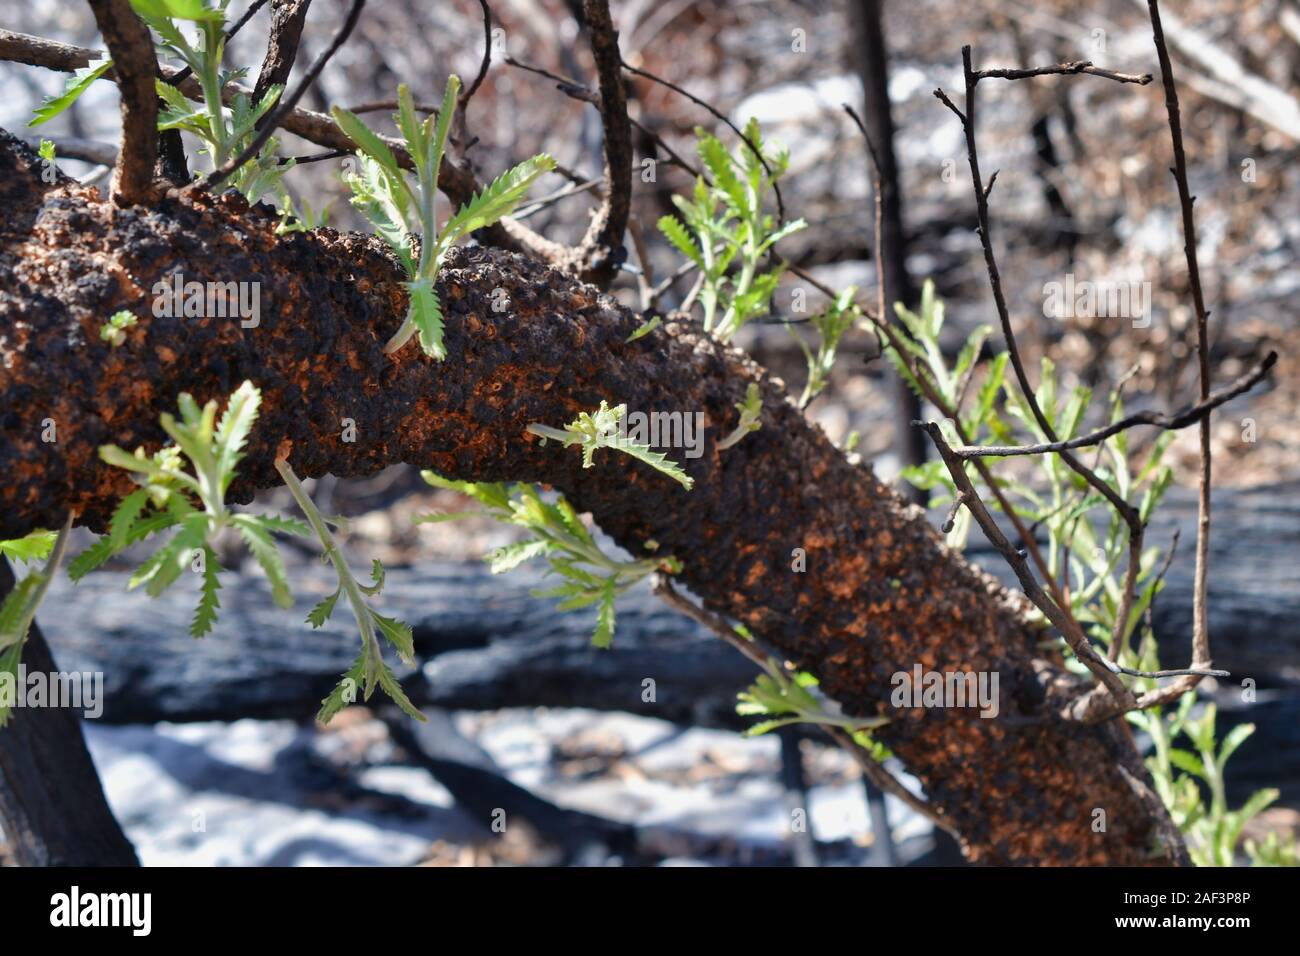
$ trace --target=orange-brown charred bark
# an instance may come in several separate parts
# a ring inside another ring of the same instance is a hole
[[[284,448],[299,475],[360,475],[402,461],[462,479],[537,481],[560,488],[623,546],[639,554],[651,540],[685,565],[680,578],[712,608],[732,616],[820,680],[822,689],[849,713],[892,718],[877,734],[923,782],[928,799],[960,832],[971,860],[1006,864],[1135,864],[1151,861],[1155,834],[1168,824],[1125,780],[1145,776],[1122,722],[1088,727],[1059,719],[1059,696],[1072,680],[1037,646],[1044,635],[1026,622],[1024,604],[945,547],[920,510],[907,506],[865,466],[853,466],[760,368],[684,323],[670,323],[629,344],[640,319],[591,287],[515,254],[486,249],[459,250],[441,272],[448,359],[434,363],[412,345],[391,356],[382,350],[404,315],[403,275],[375,239],[328,230],[276,237],[273,218],[232,199],[167,197],[150,209],[116,209],[76,183],[42,184],[31,154],[7,138],[0,151],[0,470],[0,539],[59,524],[70,507],[90,526],[101,529],[131,480],[97,458],[102,443],[155,448],[165,439],[157,420],[187,390],[201,401],[225,396],[246,378],[264,390],[263,410],[231,497],[246,502],[255,489],[278,484],[272,460]],[[691,491],[626,456],[604,451],[583,471],[577,450],[542,443],[525,430],[533,422],[559,426],[604,399],[644,412],[703,412],[707,428],[703,457],[680,461],[697,482]],[[958,709],[894,709],[889,703],[892,675],[919,664],[927,671],[998,671],[1002,698],[996,720]],[[178,270],[187,281],[260,282],[261,324],[243,329],[238,319],[154,317],[152,287]],[[736,408],[751,381],[763,389],[762,428],[721,454],[715,444],[736,426]],[[119,348],[100,341],[99,326],[119,308],[140,318]],[[58,441],[42,442],[43,420],[54,419]],[[806,551],[807,571],[791,570],[795,548]],[[343,419],[355,421],[356,442],[342,440]]]

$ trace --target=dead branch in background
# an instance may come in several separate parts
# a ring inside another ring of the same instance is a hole
[[[631,207],[632,146],[626,96],[620,67],[622,60],[618,45],[618,34],[611,21],[608,0],[584,0],[583,10],[597,72],[599,88],[598,106],[603,130],[604,195],[581,242],[571,253],[572,261],[571,271],[602,289],[607,289],[626,256],[624,238]]]
[[[252,103],[259,103],[273,85],[286,86],[296,59],[301,37],[311,0],[272,0],[272,20],[266,53],[253,90]],[[271,117],[268,113],[257,122],[258,130],[270,121]]]

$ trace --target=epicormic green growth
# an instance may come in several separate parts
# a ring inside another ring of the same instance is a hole
[[[359,173],[344,177],[353,193],[352,204],[370,221],[378,235],[387,243],[407,271],[408,309],[403,323],[385,346],[385,352],[395,352],[417,334],[424,353],[440,360],[446,357],[443,335],[443,312],[435,286],[439,271],[450,249],[462,238],[512,213],[536,179],[556,166],[552,157],[540,153],[501,175],[457,211],[439,232],[434,208],[439,174],[460,89],[459,77],[449,76],[438,115],[419,119],[408,86],[398,87],[398,112],[393,115],[416,175],[413,185],[387,143],[354,114],[337,106],[331,111],[336,123],[358,148]]]

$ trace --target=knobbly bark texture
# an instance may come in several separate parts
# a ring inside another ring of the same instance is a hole
[[[1078,691],[1025,620],[1025,604],[944,547],[919,510],[906,505],[865,466],[855,466],[789,402],[781,386],[739,352],[719,346],[688,324],[672,322],[629,344],[640,318],[564,274],[508,252],[462,249],[449,258],[438,289],[447,312],[446,362],[426,360],[413,345],[389,356],[381,350],[405,314],[401,272],[375,239],[325,230],[276,238],[273,217],[226,198],[168,196],[152,208],[116,209],[76,183],[42,184],[32,153],[10,137],[0,146],[0,457],[0,538],[58,525],[71,507],[84,525],[101,530],[131,479],[96,457],[101,443],[155,449],[165,440],[157,419],[186,390],[201,400],[224,397],[246,378],[264,390],[263,408],[230,496],[246,502],[255,489],[279,484],[272,460],[282,452],[300,475],[364,475],[395,462],[413,463],[459,479],[541,481],[563,491],[627,549],[641,555],[650,541],[684,563],[681,580],[715,610],[731,615],[821,681],[822,689],[850,714],[890,717],[878,735],[921,780],[931,803],[957,827],[972,861],[997,864],[1135,864],[1149,862],[1162,816],[1124,778],[1146,779],[1122,721],[1090,727],[1059,720],[1060,695]],[[697,483],[691,491],[626,456],[605,450],[583,471],[577,449],[542,443],[525,430],[531,422],[560,426],[604,399],[644,412],[703,412],[707,426],[704,456],[681,461]],[[983,720],[971,709],[892,708],[891,676],[918,664],[926,670],[996,671],[1000,676],[1000,716]],[[237,319],[154,317],[152,286],[180,271],[186,281],[260,282],[261,325],[245,330]],[[733,428],[749,382],[763,389],[762,428],[720,454],[716,442]],[[100,323],[124,307],[141,319],[118,349],[99,340]],[[356,421],[356,443],[342,442],[344,418]],[[57,424],[58,442],[41,441],[46,418]],[[795,548],[805,549],[807,571],[791,570]]]

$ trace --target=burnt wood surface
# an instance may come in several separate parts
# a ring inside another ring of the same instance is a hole
[[[230,497],[238,503],[279,482],[273,462],[283,454],[303,477],[366,475],[400,461],[466,480],[536,480],[561,490],[623,548],[640,555],[651,541],[683,563],[682,583],[819,680],[823,690],[852,716],[888,716],[877,735],[921,782],[931,806],[957,829],[973,863],[1133,865],[1178,857],[1155,849],[1167,815],[1139,784],[1146,776],[1124,721],[1084,725],[1062,715],[1086,686],[1070,675],[1026,615],[1026,603],[944,546],[920,509],[910,508],[865,465],[854,465],[791,402],[783,387],[743,354],[704,337],[693,323],[671,321],[629,343],[642,318],[568,275],[515,254],[480,248],[452,250],[438,282],[446,314],[446,361],[432,362],[412,346],[389,356],[382,349],[406,312],[403,272],[377,239],[328,230],[276,237],[274,216],[234,198],[171,193],[149,207],[116,208],[73,181],[41,182],[39,159],[19,140],[0,134],[0,326],[5,336],[0,382],[0,538],[57,525],[72,510],[81,524],[100,530],[131,479],[97,458],[102,443],[155,447],[164,439],[158,419],[187,390],[200,401],[225,397],[245,378],[261,387],[266,399]],[[563,424],[605,399],[647,412],[693,411],[705,415],[706,453],[685,463],[696,484],[691,492],[627,456],[604,454],[584,470],[577,450],[542,444],[526,431],[529,423]],[[891,708],[891,675],[919,664],[933,671],[997,671],[1001,686],[1000,717],[984,720],[966,708]],[[249,329],[230,319],[154,316],[149,290],[178,271],[190,282],[258,281],[262,323]],[[751,382],[761,390],[763,427],[724,452],[718,449]],[[118,349],[98,339],[99,326],[120,307],[140,317]],[[1107,809],[1108,832],[1092,832],[1091,808]],[[58,422],[58,442],[40,440],[45,418]],[[343,441],[343,419],[354,420],[358,441]],[[807,572],[792,568],[793,549],[803,549]]]

